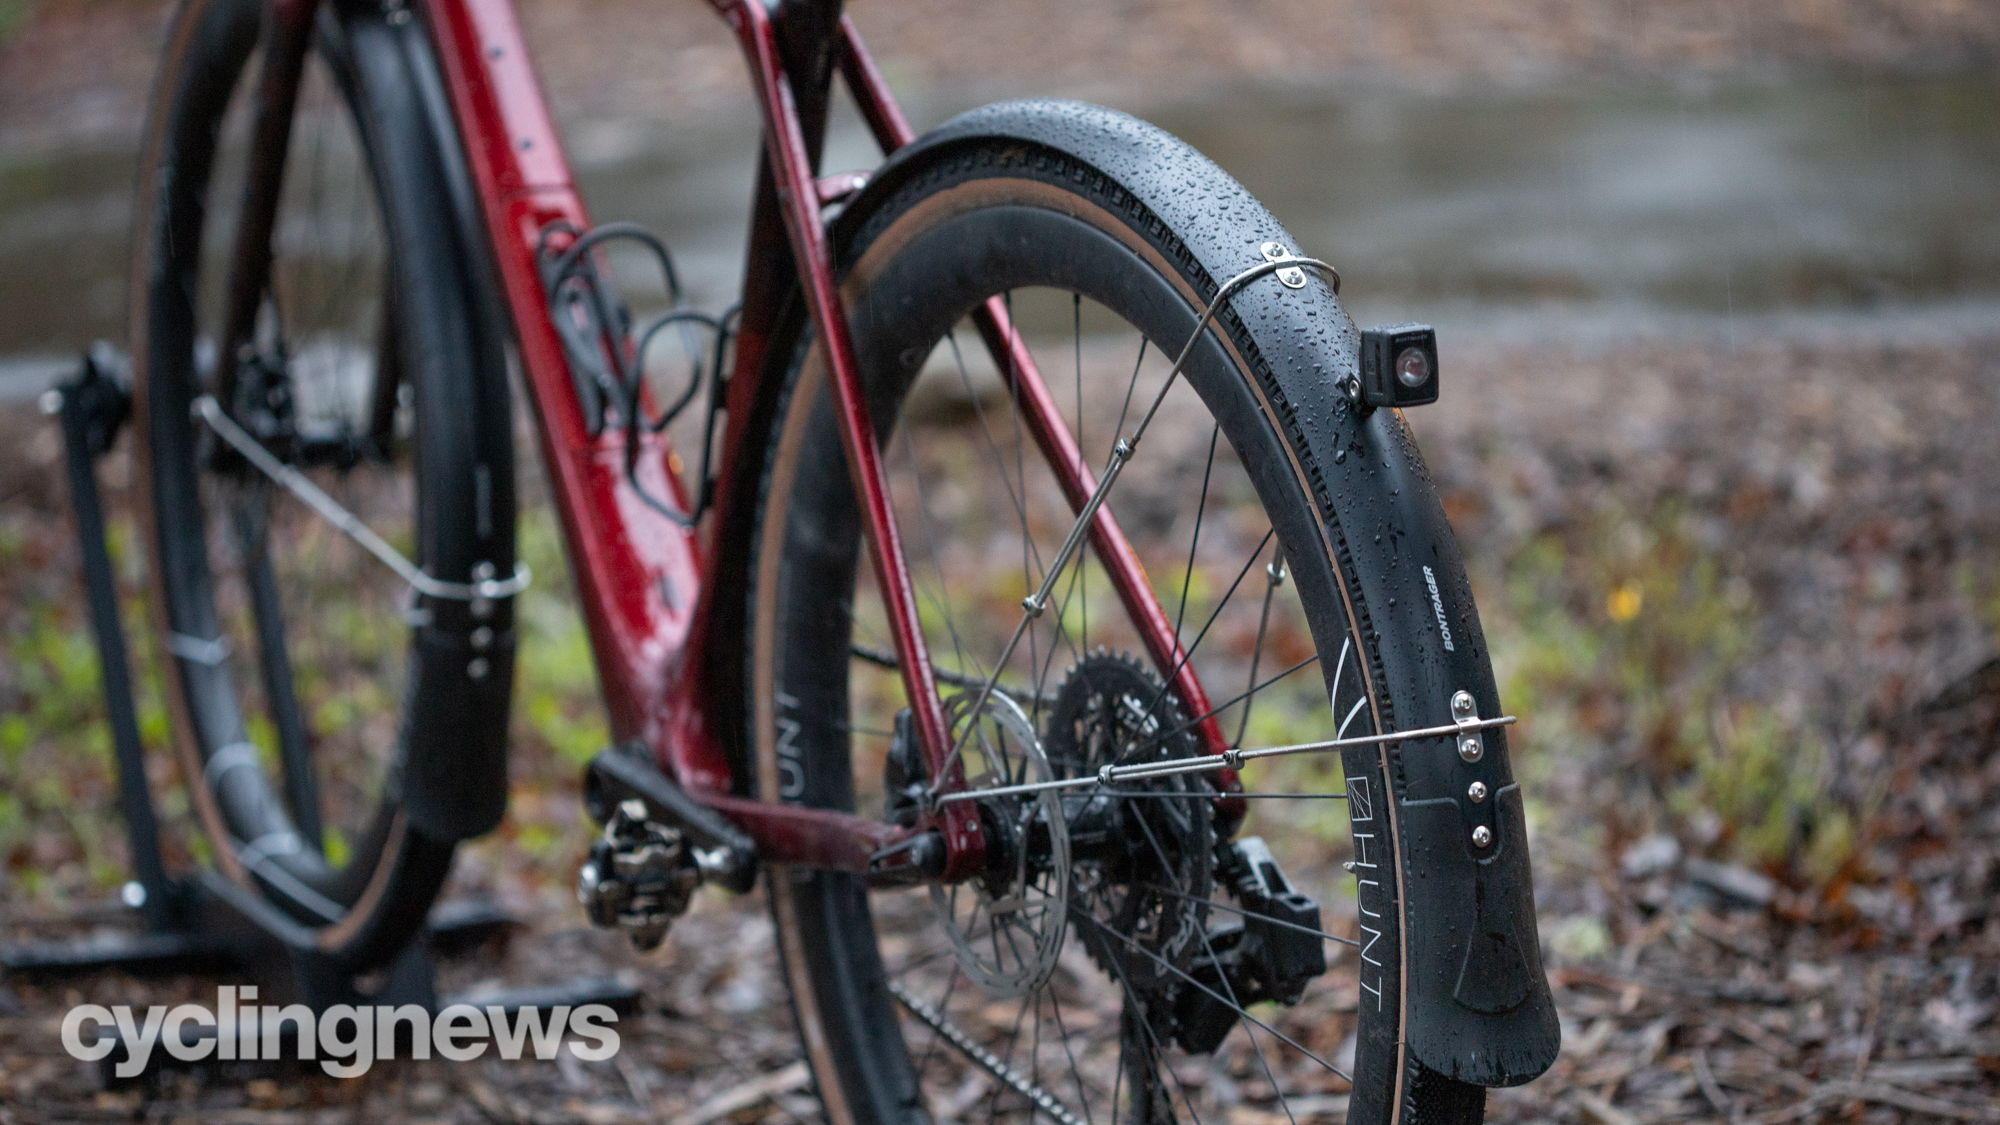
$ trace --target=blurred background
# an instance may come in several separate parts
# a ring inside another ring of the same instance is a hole
[[[1359,322],[1428,321],[1440,332],[1443,400],[1410,414],[1472,568],[1529,797],[1543,938],[1565,1021],[1566,1054],[1548,1078],[1490,1101],[1492,1119],[2000,1120],[2000,390],[2000,5],[1969,0],[1470,0],[854,1],[849,8],[920,130],[990,99],[1051,94],[1109,103],[1177,132],[1247,184],[1310,253],[1336,263]],[[54,432],[33,401],[94,338],[122,341],[135,143],[169,7],[139,0],[0,0],[0,919],[10,931],[74,917],[125,879],[110,763]],[[781,988],[752,953],[770,942],[760,904],[709,902],[644,966],[580,925],[568,888],[587,838],[576,798],[576,767],[604,741],[586,647],[564,584],[542,582],[525,608],[512,812],[500,833],[466,850],[458,880],[548,924],[517,940],[508,974],[595,960],[647,975],[670,1002],[647,1018],[651,1105],[694,1117],[717,1090],[793,1057]],[[694,0],[521,0],[521,11],[594,217],[636,219],[664,234],[702,306],[731,301],[758,136],[740,61],[720,22]],[[409,1068],[361,1091],[251,1084],[185,1096],[289,1121],[340,1104],[372,1117],[586,1118],[601,1104],[588,1081]],[[49,1044],[46,1001],[0,987],[0,1102],[127,1117],[138,1103],[93,1089]],[[130,468],[115,456],[103,471],[134,616],[143,572],[125,507]],[[561,573],[549,512],[527,506],[523,541],[538,574]],[[829,140],[827,170],[869,167],[875,155],[847,112]],[[784,1088],[718,1117],[788,1120],[810,1106]],[[141,702],[148,739],[166,735],[157,696]]]

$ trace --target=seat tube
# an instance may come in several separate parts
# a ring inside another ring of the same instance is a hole
[[[765,121],[767,160],[776,184],[779,208],[811,315],[820,338],[834,390],[847,460],[862,505],[870,553],[894,636],[899,668],[921,745],[935,778],[953,768],[952,744],[935,681],[860,374],[833,275],[830,246],[820,210],[813,163],[770,14],[755,0],[715,1],[740,40],[752,70]],[[939,807],[934,822],[946,841],[946,880],[969,878],[983,865],[984,837],[969,801]],[[826,30],[834,35],[838,21]]]

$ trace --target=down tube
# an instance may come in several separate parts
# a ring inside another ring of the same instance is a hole
[[[547,471],[615,739],[640,738],[663,757],[690,790],[727,791],[727,765],[697,723],[681,723],[667,703],[671,677],[681,662],[702,577],[696,537],[649,510],[624,481],[622,435],[611,429],[594,438],[588,431],[561,342],[547,312],[535,250],[553,224],[589,230],[588,216],[573,181],[509,0],[426,0],[424,9],[481,207],[500,288],[511,316]],[[687,508],[676,476],[667,470],[667,443],[659,435],[638,460],[646,488]]]

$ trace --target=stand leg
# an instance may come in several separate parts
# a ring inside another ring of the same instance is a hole
[[[107,451],[129,410],[129,396],[103,368],[107,360],[93,353],[77,378],[59,389],[68,481],[77,521],[92,619],[97,642],[104,693],[118,765],[121,804],[139,893],[127,892],[126,902],[141,909],[150,928],[163,932],[171,927],[175,893],[161,862],[157,821],[149,789],[133,701],[132,684],[94,467],[96,457]]]

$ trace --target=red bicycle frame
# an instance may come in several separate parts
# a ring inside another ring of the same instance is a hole
[[[702,673],[713,596],[700,537],[651,511],[624,480],[624,437],[615,427],[590,435],[561,341],[547,311],[537,254],[552,229],[588,230],[590,225],[541,93],[510,0],[425,0],[424,6],[481,208],[502,297],[509,310],[615,739],[638,739],[688,792],[741,825],[766,861],[861,872],[911,831],[844,813],[762,803],[729,796],[730,777]],[[864,509],[866,533],[917,734],[934,776],[948,776],[951,744],[835,279],[824,206],[853,192],[865,179],[851,175],[819,180],[801,95],[822,127],[828,74],[802,77],[786,60],[785,22],[800,19],[801,40],[836,65],[886,154],[914,136],[847,18],[826,0],[802,0],[769,8],[758,0],[709,0],[738,36],[760,102],[765,132],[764,179],[753,221],[741,326],[728,393],[718,505],[728,504],[733,484],[727,475],[765,368],[780,297],[793,279],[776,275],[788,257],[828,363],[849,467]],[[974,313],[982,336],[1020,402],[1025,422],[1077,512],[1097,484],[997,297]],[[1173,686],[1192,714],[1207,715],[1211,707],[1110,508],[1097,509],[1089,538],[1155,663],[1174,671]],[[943,878],[960,880],[980,869],[984,843],[970,803],[944,804],[913,831],[940,831],[947,847]],[[664,435],[646,438],[639,471],[647,490],[687,508]],[[1197,725],[1208,752],[1225,750],[1227,743],[1212,715]]]

